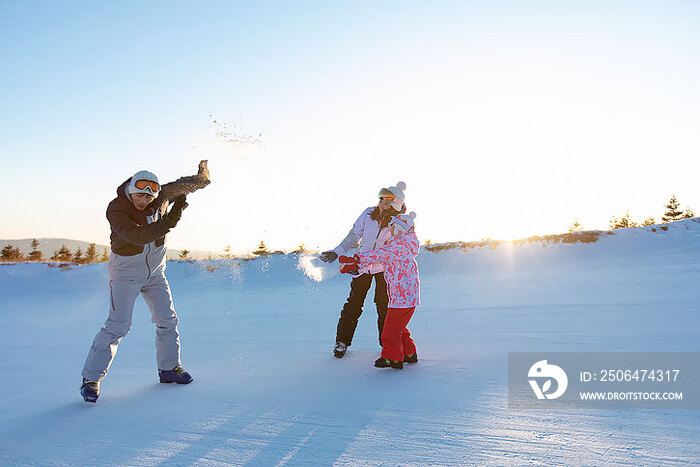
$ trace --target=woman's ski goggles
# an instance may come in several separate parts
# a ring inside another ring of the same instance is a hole
[[[140,191],[153,194],[155,195],[159,191],[160,187],[158,183],[153,181],[147,180],[138,180],[134,183],[134,187]]]
[[[389,190],[385,188],[383,188],[379,191],[378,195],[380,199],[390,203],[395,200],[395,195]]]

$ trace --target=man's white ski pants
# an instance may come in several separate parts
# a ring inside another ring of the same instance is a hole
[[[163,272],[157,272],[145,281],[125,280],[110,280],[110,306],[109,317],[94,339],[82,371],[82,376],[89,381],[102,381],[106,374],[116,354],[119,342],[130,331],[135,300],[141,293],[152,314],[152,321],[156,326],[156,345],[158,369],[169,370],[181,365],[179,334],[177,327],[179,320],[175,311],[169,284]]]

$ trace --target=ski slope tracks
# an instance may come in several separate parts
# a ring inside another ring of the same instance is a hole
[[[80,371],[91,341],[108,314],[108,279],[105,263],[62,269],[27,263],[0,266],[0,315],[4,335],[0,341],[0,465],[196,465],[687,465],[700,463],[700,413],[696,410],[573,410],[562,412],[514,410],[507,407],[507,352],[512,351],[699,351],[700,222],[692,219],[669,224],[667,230],[649,227],[621,230],[592,243],[532,242],[434,253],[423,250],[418,258],[422,284],[422,303],[410,324],[421,361],[400,371],[372,368],[379,351],[371,291],[354,340],[345,358],[336,360],[331,354],[339,311],[349,291],[349,278],[311,256],[279,255],[248,261],[169,262],[167,271],[180,319],[183,365],[196,379],[190,386],[158,385],[153,326],[142,298],[137,301],[131,333],[123,340],[97,404],[84,403],[79,395]]]

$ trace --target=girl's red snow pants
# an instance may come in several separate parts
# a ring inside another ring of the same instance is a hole
[[[415,307],[409,308],[388,308],[387,314],[382,334],[382,350],[381,357],[393,360],[403,360],[405,355],[410,355],[416,352],[415,344],[411,336],[410,332],[406,327],[415,311]]]

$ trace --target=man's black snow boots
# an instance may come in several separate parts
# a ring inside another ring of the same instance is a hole
[[[100,390],[99,387],[99,382],[95,382],[87,381],[84,377],[80,388],[80,392],[83,397],[85,401],[94,403],[98,400]]]
[[[187,384],[191,383],[193,379],[190,374],[181,368],[178,366],[171,370],[158,370],[160,381],[162,383],[168,383]]]

